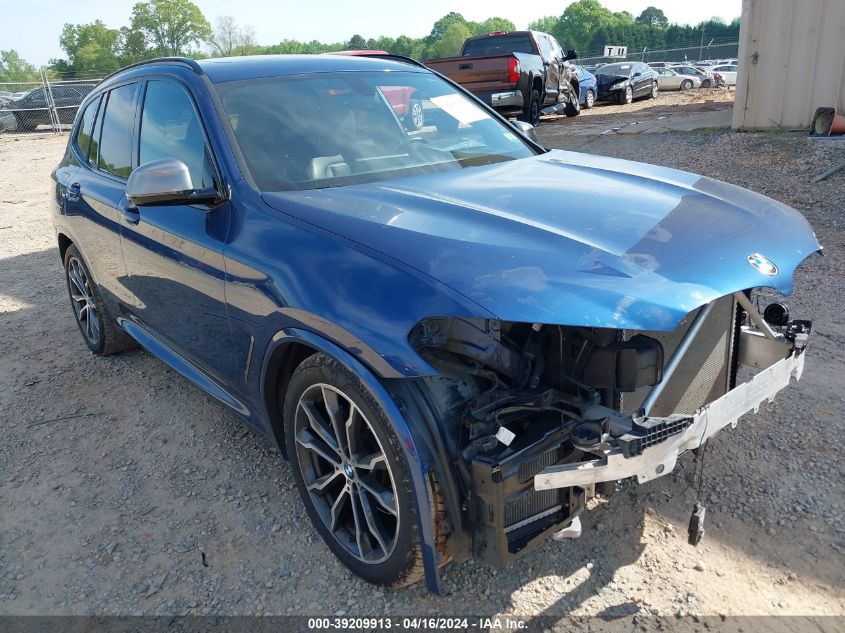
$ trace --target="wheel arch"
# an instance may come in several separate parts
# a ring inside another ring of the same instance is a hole
[[[432,500],[430,496],[427,474],[430,469],[408,424],[390,393],[378,378],[360,361],[336,344],[311,331],[295,328],[288,328],[280,331],[272,338],[263,362],[261,380],[262,399],[268,407],[274,434],[284,452],[284,422],[278,408],[278,389],[281,383],[286,386],[294,370],[302,361],[315,353],[323,352],[336,360],[359,377],[381,407],[392,424],[397,435],[408,463],[414,494],[421,540],[427,588],[438,595],[440,591],[435,531],[432,519]]]
[[[68,248],[73,242],[70,237],[63,233],[59,232],[57,237],[58,241],[58,245],[60,257],[63,263],[64,261],[65,255]]]

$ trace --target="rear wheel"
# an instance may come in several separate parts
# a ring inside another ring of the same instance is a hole
[[[354,573],[371,583],[389,586],[402,586],[414,583],[423,576],[422,552],[415,509],[414,494],[407,465],[400,443],[386,414],[357,376],[328,355],[320,353],[309,357],[294,371],[284,397],[285,430],[297,486],[312,522],[332,552]]]
[[[593,90],[589,89],[585,96],[585,101],[584,108],[589,109],[593,107],[595,103],[595,94]]]
[[[529,123],[534,126],[538,125],[540,121],[540,93],[536,88],[531,91],[529,102],[524,109],[520,119]]]
[[[425,120],[423,106],[420,100],[415,99],[410,101],[408,105],[408,111],[405,117],[405,123],[407,130],[414,131],[420,130],[424,126]]]
[[[73,244],[66,249],[64,261],[66,281],[76,322],[89,349],[96,355],[107,355],[120,352],[135,346],[135,341],[119,328],[109,315],[100,295],[100,291],[90,274],[78,250]]]
[[[657,98],[659,90],[658,82],[654,81],[652,87],[651,91],[649,94],[649,98],[653,99]]]

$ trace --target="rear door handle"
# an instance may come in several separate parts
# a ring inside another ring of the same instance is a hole
[[[75,182],[68,186],[66,194],[66,200],[72,202],[76,202],[80,200],[81,190],[80,183]]]

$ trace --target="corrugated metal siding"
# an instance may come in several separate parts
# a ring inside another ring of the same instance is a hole
[[[790,128],[809,127],[815,109],[821,106],[834,107],[845,116],[845,0],[743,0],[740,32],[739,67],[732,127],[746,129],[779,127]]]

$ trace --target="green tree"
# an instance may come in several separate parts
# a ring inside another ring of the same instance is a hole
[[[552,33],[557,30],[560,19],[559,17],[551,16],[547,16],[529,23],[528,29],[548,33]]]
[[[572,48],[583,52],[589,48],[594,33],[601,28],[614,24],[617,20],[613,13],[602,5],[596,0],[578,0],[567,7],[561,17],[557,29],[553,34],[565,50]]]
[[[454,23],[446,28],[441,39],[432,46],[430,53],[432,57],[446,57],[458,55],[464,42],[471,34],[468,24]]]
[[[435,22],[429,37],[432,42],[438,42],[444,38],[449,27],[455,25],[462,25],[467,28],[467,32],[474,32],[473,25],[464,18],[462,14],[455,12],[450,12]]]
[[[363,50],[367,48],[367,42],[361,35],[355,34],[350,39],[346,44],[346,48],[350,50]]]
[[[84,71],[108,71],[115,70],[121,66],[119,55],[121,34],[119,30],[109,28],[100,20],[87,24],[65,24],[60,37],[60,45],[67,55],[66,63],[55,68],[77,73]]]
[[[207,41],[211,34],[211,27],[197,5],[189,0],[150,0],[135,4],[132,10],[131,30],[143,34],[150,45],[159,54],[167,56],[176,56],[188,54],[192,45],[198,45],[200,41]]]
[[[669,22],[664,13],[661,9],[649,5],[634,21],[639,24],[654,26],[664,28],[668,26]]]
[[[0,81],[5,82],[31,81],[38,79],[38,72],[35,66],[27,62],[14,50],[8,50],[0,51]]]
[[[477,24],[474,30],[474,35],[483,35],[491,32],[504,31],[512,31],[516,30],[514,23],[507,19],[499,17],[491,17]]]

